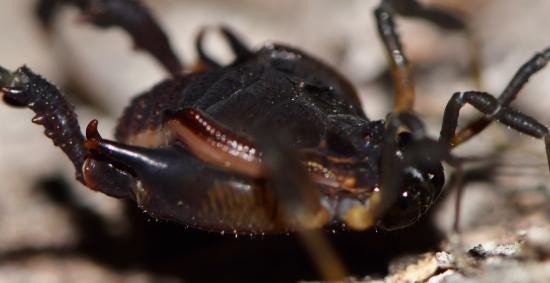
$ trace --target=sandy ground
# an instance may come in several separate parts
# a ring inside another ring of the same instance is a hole
[[[137,267],[115,268],[77,248],[83,237],[74,222],[73,211],[58,204],[42,192],[45,180],[60,176],[68,182],[80,206],[98,214],[116,236],[130,226],[119,201],[89,191],[72,180],[71,165],[42,133],[42,129],[30,123],[32,113],[0,105],[0,282],[170,282],[197,281],[183,275]],[[280,0],[212,0],[204,1],[148,0],[148,4],[166,29],[178,53],[189,63],[195,58],[193,39],[201,26],[225,23],[237,30],[254,47],[270,40],[288,43],[301,48],[335,66],[356,85],[362,96],[366,111],[372,119],[382,119],[390,107],[389,90],[383,76],[388,67],[375,30],[371,12],[377,1],[369,0]],[[53,33],[47,36],[32,18],[33,0],[18,1],[0,0],[0,64],[10,70],[25,64],[65,89],[86,97],[76,108],[82,125],[94,118],[101,118],[100,131],[109,136],[122,109],[133,95],[147,89],[167,75],[145,54],[133,52],[127,37],[119,29],[100,32],[89,26],[76,23],[76,10],[65,10],[56,21]],[[523,250],[510,256],[500,255],[477,258],[476,266],[484,266],[488,258],[490,268],[535,276],[531,282],[544,282],[541,269],[548,274],[549,218],[548,203],[549,189],[542,142],[519,135],[500,126],[493,126],[483,135],[459,149],[459,153],[478,156],[496,152],[504,157],[503,165],[497,169],[492,182],[473,182],[467,186],[462,213],[464,251],[482,243],[490,249],[501,244],[521,243]],[[550,23],[550,2],[543,0],[531,0],[528,7],[511,0],[491,0],[477,1],[433,0],[429,2],[451,6],[465,15],[480,43],[480,54],[483,65],[483,89],[498,94],[520,65],[536,52],[550,45],[546,30]],[[427,123],[431,134],[437,135],[445,103],[454,91],[476,89],[468,74],[466,41],[463,35],[439,30],[424,22],[399,19],[398,23],[407,53],[415,66],[418,98],[416,110]],[[550,70],[543,70],[529,82],[515,105],[547,125],[550,120],[547,110],[550,104]],[[444,267],[438,266],[435,271],[417,280],[424,280],[448,270],[455,272],[448,280],[470,280],[474,282],[524,282],[525,278],[494,272],[458,265]],[[452,198],[446,198],[434,218],[438,231],[449,232],[452,219]],[[221,40],[214,35],[207,38],[208,50],[223,61],[228,62],[228,52]],[[382,276],[354,270],[354,276],[368,280]],[[288,276],[282,281],[306,278]],[[385,280],[402,280],[390,275]],[[442,249],[447,248],[445,241],[438,245]],[[490,264],[497,257],[501,264]],[[474,113],[468,108],[466,115]]]

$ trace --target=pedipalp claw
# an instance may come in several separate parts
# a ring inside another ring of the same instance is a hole
[[[85,147],[89,150],[98,150],[100,147],[101,143],[103,139],[99,133],[97,129],[98,125],[98,120],[94,119],[90,121],[86,129],[86,140],[84,144]]]

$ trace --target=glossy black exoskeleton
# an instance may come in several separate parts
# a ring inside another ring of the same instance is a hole
[[[137,1],[66,0],[55,3],[72,4],[80,8],[87,18],[99,27],[118,26],[128,31],[137,45],[151,53],[174,76],[134,99],[122,117],[116,131],[116,141],[104,140],[97,131],[97,121],[91,121],[83,137],[72,108],[53,85],[26,67],[10,72],[2,69],[0,81],[4,101],[13,106],[28,107],[38,114],[32,121],[45,127],[47,135],[74,163],[78,180],[91,189],[116,197],[133,199],[145,211],[154,217],[171,220],[200,229],[241,233],[271,233],[342,224],[357,230],[378,226],[385,229],[395,229],[411,224],[426,212],[440,193],[444,183],[442,161],[455,165],[459,162],[450,153],[451,149],[478,133],[494,119],[519,131],[545,140],[548,149],[548,129],[533,119],[507,107],[531,74],[544,67],[550,57],[550,49],[538,54],[523,66],[499,98],[480,92],[455,93],[447,106],[439,141],[426,137],[422,123],[412,112],[415,92],[410,69],[395,32],[393,17],[397,13],[426,19],[446,29],[467,30],[462,22],[444,11],[424,7],[415,1],[382,1],[375,13],[380,33],[388,53],[397,94],[394,108],[385,121],[370,121],[364,113],[355,89],[335,70],[299,50],[280,44],[267,44],[255,51],[251,50],[226,28],[220,30],[236,55],[233,63],[223,67],[208,57],[202,49],[202,31],[196,41],[200,59],[193,72],[183,72],[184,67],[172,50],[165,35],[147,11]],[[486,115],[455,135],[459,110],[467,102]],[[46,23],[57,6],[50,1],[41,1],[40,14]]]

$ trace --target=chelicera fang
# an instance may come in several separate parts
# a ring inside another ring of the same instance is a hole
[[[394,108],[384,121],[370,121],[363,111],[353,86],[335,70],[300,50],[279,44],[267,44],[257,50],[251,50],[226,27],[219,28],[237,59],[225,67],[212,60],[202,49],[203,30],[196,39],[199,62],[192,67],[182,63],[172,50],[167,38],[152,16],[137,0],[41,0],[40,18],[47,23],[59,5],[68,4],[78,7],[89,21],[99,27],[118,26],[127,31],[139,47],[149,52],[172,76],[134,99],[124,113],[116,130],[116,142],[102,138],[97,129],[98,121],[89,122],[84,138],[72,108],[54,85],[24,66],[13,72],[1,69],[0,82],[4,101],[11,106],[26,107],[36,112],[34,123],[44,126],[46,135],[65,153],[75,166],[77,179],[87,187],[114,197],[132,199],[152,217],[171,220],[200,229],[241,233],[274,233],[343,224],[356,231],[376,227],[392,230],[412,224],[429,209],[440,193],[444,184],[442,162],[459,165],[459,159],[452,156],[451,150],[482,131],[489,123],[496,120],[520,132],[544,140],[547,154],[550,160],[550,143],[548,128],[530,117],[508,108],[531,75],[544,67],[550,57],[550,48],[537,54],[523,65],[499,97],[476,91],[458,92],[453,95],[445,110],[439,140],[427,137],[422,123],[413,112],[414,84],[406,57],[402,50],[392,19],[398,14],[425,19],[445,29],[466,30],[464,23],[446,11],[425,7],[413,0],[404,1],[382,0],[374,14],[388,55],[396,92]],[[464,104],[470,104],[485,116],[456,133],[459,111]]]

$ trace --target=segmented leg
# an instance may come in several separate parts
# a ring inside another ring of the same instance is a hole
[[[450,30],[466,30],[466,25],[459,17],[437,7],[427,6],[420,3],[416,0],[382,0],[382,4],[392,8],[396,12],[403,16],[419,18],[429,21],[442,28]]]
[[[244,42],[244,41],[237,36],[231,29],[224,25],[216,27],[221,33],[223,37],[229,44],[229,46],[234,54],[236,63],[240,61],[252,54],[252,52]],[[199,62],[194,68],[195,70],[200,71],[204,70],[220,68],[222,64],[220,64],[213,59],[205,52],[204,47],[204,37],[207,31],[208,31],[212,28],[207,27],[203,27],[199,32],[195,40],[195,45],[199,58]]]
[[[140,1],[134,0],[39,0],[37,7],[37,14],[44,26],[48,27],[57,9],[63,5],[72,5],[77,7],[83,14],[83,18],[100,28],[119,27],[125,30],[132,38],[136,47],[140,48],[145,50],[158,60],[161,65],[170,73],[175,76],[181,73],[183,69],[183,64],[173,50],[166,35],[159,25],[157,20],[153,17],[145,6]]]
[[[112,166],[100,160],[86,159],[90,152],[84,146],[84,138],[81,132],[73,106],[69,104],[56,87],[40,76],[34,73],[28,67],[21,67],[14,72],[10,72],[0,67],[0,86],[3,99],[7,104],[18,107],[26,107],[37,113],[32,122],[44,126],[46,136],[52,140],[55,145],[61,148],[74,165],[76,177],[80,182],[89,187],[115,197],[126,197],[129,190],[129,176],[123,172],[115,170]],[[93,183],[86,183],[87,177],[93,177]]]
[[[382,0],[375,12],[379,35],[383,40],[386,52],[390,62],[390,66],[396,92],[394,107],[393,112],[411,111],[413,107],[415,98],[414,87],[414,80],[411,73],[411,68],[401,45],[395,26],[393,18],[396,13],[404,16],[421,18],[429,21],[443,28],[451,30],[465,30],[465,25],[460,19],[445,11],[435,8],[423,6],[415,0]]]
[[[196,36],[195,41],[195,47],[198,57],[198,62],[193,66],[193,70],[198,72],[199,71],[209,70],[213,69],[217,69],[221,67],[221,64],[217,62],[213,59],[205,52],[204,47],[204,37],[209,28],[203,27]]]
[[[411,72],[411,68],[404,53],[397,33],[395,29],[392,12],[383,5],[375,10],[375,14],[378,27],[378,31],[384,43],[387,55],[390,61],[390,66],[396,93],[393,112],[399,112],[412,110],[414,103],[415,96],[414,91],[414,82]]]
[[[274,191],[276,196],[280,201],[281,209],[288,219],[298,218],[301,228],[297,230],[303,243],[325,280],[341,280],[346,277],[347,273],[342,263],[339,259],[334,249],[321,232],[316,229],[321,228],[320,223],[326,223],[329,217],[323,213],[317,213],[321,207],[320,202],[319,190],[311,179],[307,174],[303,165],[296,158],[292,151],[285,148],[284,143],[284,138],[279,139],[274,138],[272,134],[267,134],[259,141],[263,149],[263,162],[269,169],[270,175],[267,181],[268,186]]]
[[[461,203],[464,190],[463,175],[464,175],[462,166],[457,166],[456,170],[451,178],[450,183],[450,188],[456,188],[455,207],[455,211],[453,223],[453,232],[457,233],[460,231],[460,227]]]
[[[14,72],[10,72],[4,69],[0,68],[0,85],[3,96],[3,100],[10,105],[20,107],[28,107],[37,114],[32,120],[35,123],[41,125],[45,128],[45,135],[52,140],[55,145],[61,148],[74,165],[76,173],[76,178],[83,183],[82,167],[85,158],[88,152],[83,146],[84,140],[79,127],[76,115],[73,110],[73,106],[69,104],[56,87],[40,76],[34,73],[28,67],[21,67]]]
[[[440,136],[440,142],[449,148],[453,148],[453,139],[457,126],[460,109],[467,103],[471,105],[481,112],[486,115],[486,119],[495,120],[520,132],[540,139],[544,139],[550,170],[550,140],[548,128],[532,118],[517,111],[511,109],[502,104],[499,100],[487,93],[470,91],[472,92],[455,93],[447,105],[445,109]]]
[[[519,69],[510,82],[498,98],[498,101],[501,106],[507,106],[515,100],[519,92],[532,75],[545,67],[550,59],[550,48],[548,48],[543,51],[536,54]],[[457,146],[465,142],[485,129],[493,120],[487,117],[482,117],[472,122],[458,132],[452,139],[451,146]]]
[[[479,57],[479,43],[475,36],[473,31],[469,29],[467,25],[458,17],[449,11],[444,10],[437,7],[426,6],[421,4],[416,1],[406,0],[384,0],[387,2],[401,15],[408,17],[423,19],[428,21],[442,28],[453,31],[461,31],[466,33],[468,44],[468,48],[470,60],[469,65],[471,74],[473,81],[478,89],[481,89],[482,82],[481,65],[481,61]]]

